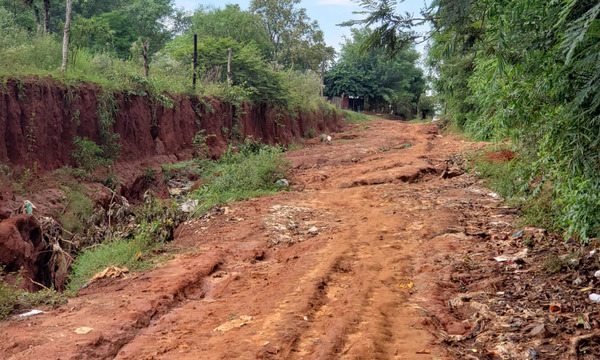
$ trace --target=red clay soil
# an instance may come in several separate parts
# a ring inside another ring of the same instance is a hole
[[[278,111],[267,106],[253,106],[246,104],[235,114],[235,109],[229,104],[208,98],[203,100],[175,95],[170,96],[172,107],[165,107],[151,101],[149,96],[132,95],[124,92],[109,93],[105,95],[99,85],[85,84],[78,87],[68,87],[50,78],[33,77],[25,79],[8,79],[7,84],[0,88],[0,163],[15,167],[34,168],[43,172],[74,164],[71,154],[74,136],[86,137],[100,144],[100,124],[98,109],[104,96],[108,96],[116,101],[117,111],[111,131],[119,134],[122,147],[118,163],[162,163],[178,161],[190,157],[192,150],[192,139],[199,130],[205,130],[207,135],[215,135],[207,139],[211,154],[217,156],[226,150],[232,136],[237,135],[242,141],[248,134],[267,143],[288,144],[306,136],[311,129],[317,133],[336,131],[341,128],[344,119],[334,114],[299,112],[293,116]]]
[[[86,137],[101,145],[98,107],[107,97],[114,99],[117,111],[110,131],[119,135],[120,155],[113,169],[118,177],[117,193],[135,204],[149,187],[160,197],[169,197],[165,187],[160,188],[148,182],[147,170],[152,169],[161,178],[161,165],[190,159],[192,155],[192,140],[198,131],[205,130],[210,155],[216,157],[223,153],[233,140],[243,140],[248,136],[269,144],[291,144],[312,133],[318,134],[340,130],[345,121],[338,114],[321,112],[286,114],[264,105],[256,106],[245,104],[237,112],[232,105],[208,98],[200,99],[171,95],[172,107],[165,107],[151,101],[149,96],[134,95],[124,92],[105,93],[97,84],[83,84],[78,87],[69,87],[50,78],[31,77],[24,79],[8,79],[5,85],[0,85],[0,165],[7,165],[18,182],[32,175],[34,188],[25,197],[15,193],[5,184],[0,190],[0,218],[6,211],[10,215],[27,199],[36,205],[38,215],[56,216],[53,211],[64,195],[50,172],[66,165],[75,166],[72,154],[74,136]],[[95,204],[101,205],[110,201],[112,193],[93,184],[86,184],[94,193]],[[99,179],[107,178],[107,174],[98,172],[95,177]]]
[[[509,150],[504,150],[502,151],[493,151],[485,153],[485,157],[490,161],[496,163],[503,163],[512,160],[516,155],[515,153]]]
[[[440,136],[435,126],[381,120],[349,127],[345,134],[334,134],[334,145],[318,144],[288,154],[293,167],[290,179],[294,191],[263,198],[239,202],[182,225],[172,246],[179,255],[156,268],[124,279],[104,280],[93,284],[60,308],[28,319],[13,319],[0,324],[0,352],[5,359],[430,359],[465,358],[452,356],[445,344],[458,336],[469,337],[478,325],[476,318],[453,313],[447,303],[462,289],[453,263],[463,259],[462,255],[480,246],[481,238],[477,230],[482,223],[504,219],[495,212],[500,201],[469,175],[442,178],[452,154],[478,146],[455,136]]]
[[[50,253],[46,252],[47,244],[42,235],[42,230],[40,224],[33,215],[18,215],[1,221],[0,224],[0,262],[6,272],[14,274],[19,272],[19,275],[25,279],[36,279],[44,283],[44,277],[43,270],[50,257]],[[22,287],[26,289],[33,290],[37,288],[33,283],[27,281],[22,283]],[[8,275],[9,279],[16,276],[18,275]]]

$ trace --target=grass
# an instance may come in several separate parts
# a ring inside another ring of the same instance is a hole
[[[415,118],[408,121],[407,122],[412,124],[421,123],[430,123],[432,120],[432,118]]]
[[[2,269],[0,269],[0,320],[4,319],[17,309],[24,311],[31,309],[38,306],[43,305],[54,307],[66,303],[67,299],[66,295],[58,292],[53,289],[46,289],[33,293],[22,290],[18,288],[17,284],[11,284],[7,282],[2,274]],[[18,278],[17,283],[20,281]]]
[[[199,205],[194,214],[199,215],[216,205],[238,200],[272,194],[281,189],[274,183],[285,176],[288,165],[283,156],[283,150],[277,147],[272,147],[248,140],[236,148],[232,147],[217,161],[203,159],[174,164],[162,165],[166,180],[179,176],[185,177],[189,172],[193,172],[203,178],[205,185],[190,196],[199,200]],[[131,272],[153,268],[153,251],[163,246],[169,239],[169,229],[173,229],[182,219],[173,206],[165,209],[156,199],[152,199],[137,210],[136,220],[140,224],[134,239],[118,239],[93,246],[83,251],[73,263],[68,290],[76,292],[97,273],[110,266],[127,267]]]
[[[196,196],[200,203],[198,211],[203,212],[217,204],[273,194],[280,188],[274,183],[279,179],[284,178],[289,165],[284,158],[281,149],[260,144],[256,142],[248,141],[238,149],[230,148],[226,154],[217,162],[213,162],[211,166],[207,168],[203,176],[206,180],[205,186],[197,191]]]
[[[410,143],[405,143],[405,144],[393,147],[393,149],[401,150],[402,149],[406,149],[412,147],[412,144]]]
[[[333,140],[333,143],[346,143],[359,142],[364,140],[366,138],[358,138],[354,139],[343,139]]]
[[[523,214],[520,221],[520,226],[528,225],[541,227],[550,230],[561,230],[555,219],[559,216],[560,210],[553,203],[553,187],[550,183],[531,178],[530,171],[531,169],[525,166],[518,156],[508,161],[492,161],[486,154],[493,151],[509,150],[509,145],[495,145],[479,152],[466,155],[469,164],[467,169],[484,180],[484,185],[492,190],[506,200],[508,205],[522,210]]]
[[[72,267],[68,289],[73,292],[77,291],[93,277],[97,273],[110,266],[125,267],[132,271],[139,271],[152,268],[152,251],[160,247],[165,246],[163,242],[155,241],[154,234],[156,230],[156,224],[149,225],[145,224],[141,226],[143,230],[131,240],[121,239],[100,244],[83,251],[76,259]]]
[[[92,201],[83,191],[79,185],[76,189],[64,186],[61,189],[65,195],[64,211],[59,215],[58,219],[64,228],[71,233],[79,233],[83,231],[85,226],[85,220],[92,216],[94,209],[94,205]]]
[[[200,177],[203,173],[206,165],[211,162],[209,160],[197,159],[193,159],[188,161],[178,163],[170,164],[164,164],[161,166],[163,174],[163,180],[166,184],[170,180],[174,178],[181,177],[188,174],[193,174]]]
[[[365,115],[365,114],[352,111],[348,110],[343,110],[343,113],[346,118],[346,122],[350,124],[355,123],[362,123],[367,122],[373,120],[373,117]]]
[[[21,39],[13,34],[6,36],[8,41],[4,42],[0,39],[0,84],[8,78],[41,77],[40,82],[48,81],[49,77],[68,86],[77,87],[84,83],[94,83],[106,90],[133,95],[148,96],[151,100],[161,102],[169,97],[165,94],[181,94],[191,97],[213,98],[232,103],[246,102],[251,103],[261,103],[266,102],[275,107],[281,107],[291,114],[297,110],[327,114],[337,111],[334,106],[326,103],[319,94],[320,79],[317,74],[310,72],[269,71],[267,61],[255,65],[263,69],[262,75],[269,74],[274,75],[266,79],[258,75],[252,78],[266,85],[258,89],[252,81],[232,86],[225,82],[213,82],[202,77],[194,89],[191,80],[190,69],[187,62],[177,59],[165,49],[152,56],[149,77],[144,77],[144,69],[140,57],[134,56],[126,60],[117,57],[109,52],[95,52],[84,47],[78,50],[75,62],[70,61],[66,72],[60,72],[62,37],[23,33]],[[285,86],[275,80],[287,78]]]

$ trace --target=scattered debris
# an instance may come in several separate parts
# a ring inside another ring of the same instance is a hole
[[[18,213],[23,214],[33,214],[33,210],[37,208],[36,207],[33,203],[26,199],[18,210]]]
[[[251,323],[253,318],[250,316],[240,315],[242,316],[231,316],[230,320],[214,329],[212,330],[215,332],[219,331],[222,332],[226,332],[231,330],[235,328],[239,328],[246,325]]]
[[[179,209],[183,212],[186,213],[191,213],[195,211],[199,204],[199,201],[196,199],[191,199],[186,201],[179,205]]]
[[[31,310],[31,311],[18,315],[19,317],[24,318],[37,315],[42,314],[45,312],[41,310]]]
[[[94,328],[86,327],[79,327],[81,328],[77,328],[74,332],[79,335],[84,335],[89,333],[94,330],[92,329]]]
[[[511,238],[519,238],[523,236],[524,234],[524,230],[522,230],[518,231],[518,232],[511,235]]]
[[[87,287],[96,281],[101,279],[110,278],[117,279],[115,278],[125,277],[128,272],[129,274],[129,269],[125,267],[121,268],[114,266],[110,266],[92,277],[89,282],[88,282],[82,286],[82,289]]]
[[[280,179],[276,181],[276,185],[277,185],[282,188],[286,188],[289,187],[289,183],[287,179]]]
[[[283,244],[290,245],[295,243],[304,241],[306,236],[314,236],[320,233],[319,229],[315,224],[319,225],[319,223],[311,219],[322,217],[322,215],[318,215],[312,210],[306,208],[280,205],[275,205],[270,209],[270,213],[264,219],[266,225],[272,228],[273,237],[271,241],[273,245]]]

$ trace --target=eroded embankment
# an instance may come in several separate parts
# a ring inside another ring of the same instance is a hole
[[[0,264],[5,272],[15,272],[22,268],[24,281],[21,286],[32,290],[37,288],[29,278],[45,286],[63,287],[66,279],[65,265],[60,272],[50,269],[50,255],[55,252],[41,223],[54,225],[56,220],[75,234],[74,225],[64,224],[70,214],[72,222],[83,222],[85,216],[90,217],[90,212],[76,211],[75,207],[100,207],[108,211],[112,203],[123,202],[122,197],[134,204],[148,188],[165,197],[169,196],[165,184],[169,179],[163,175],[161,165],[191,159],[193,152],[193,140],[196,134],[202,134],[206,140],[208,156],[216,157],[226,150],[230,143],[243,140],[248,136],[269,144],[290,144],[307,135],[340,130],[344,120],[334,111],[324,111],[287,113],[262,105],[235,105],[213,99],[172,95],[108,91],[93,84],[84,84],[78,87],[69,87],[50,78],[31,78],[27,79],[8,79],[5,85],[0,85],[0,220],[9,219],[0,223]],[[66,176],[51,172],[65,166],[75,166],[73,141],[75,137],[88,138],[103,148],[108,140],[118,143],[120,149],[112,170],[75,180],[70,172]],[[36,205],[35,216],[25,215],[15,219],[19,207],[27,200]],[[79,247],[69,244],[68,249]]]
[[[100,144],[103,117],[108,114],[113,122],[107,130],[119,134],[120,151],[119,162],[137,162],[153,157],[175,155],[179,159],[191,156],[193,136],[202,129],[212,136],[206,141],[212,155],[219,155],[233,139],[243,140],[248,134],[269,144],[278,143],[287,144],[312,132],[317,133],[338,130],[342,125],[342,118],[334,113],[314,112],[298,112],[294,114],[287,114],[264,105],[243,105],[238,109],[231,104],[212,99],[192,98],[180,95],[158,96],[154,97],[144,93],[108,92],[93,84],[85,84],[77,88],[65,86],[49,78],[9,79],[0,90],[0,163],[31,168],[35,165],[37,170],[47,171],[74,164],[71,154],[74,136],[86,137]]]

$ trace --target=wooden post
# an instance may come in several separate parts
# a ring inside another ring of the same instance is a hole
[[[194,34],[194,44],[193,63],[193,89],[196,89],[197,73],[197,34]]]
[[[232,48],[228,48],[228,54],[227,73],[227,81],[230,86],[231,84],[231,71],[232,53]]]
[[[148,57],[149,39],[147,39],[143,44],[143,50],[144,70],[144,76],[147,77],[149,76],[149,70]]]

